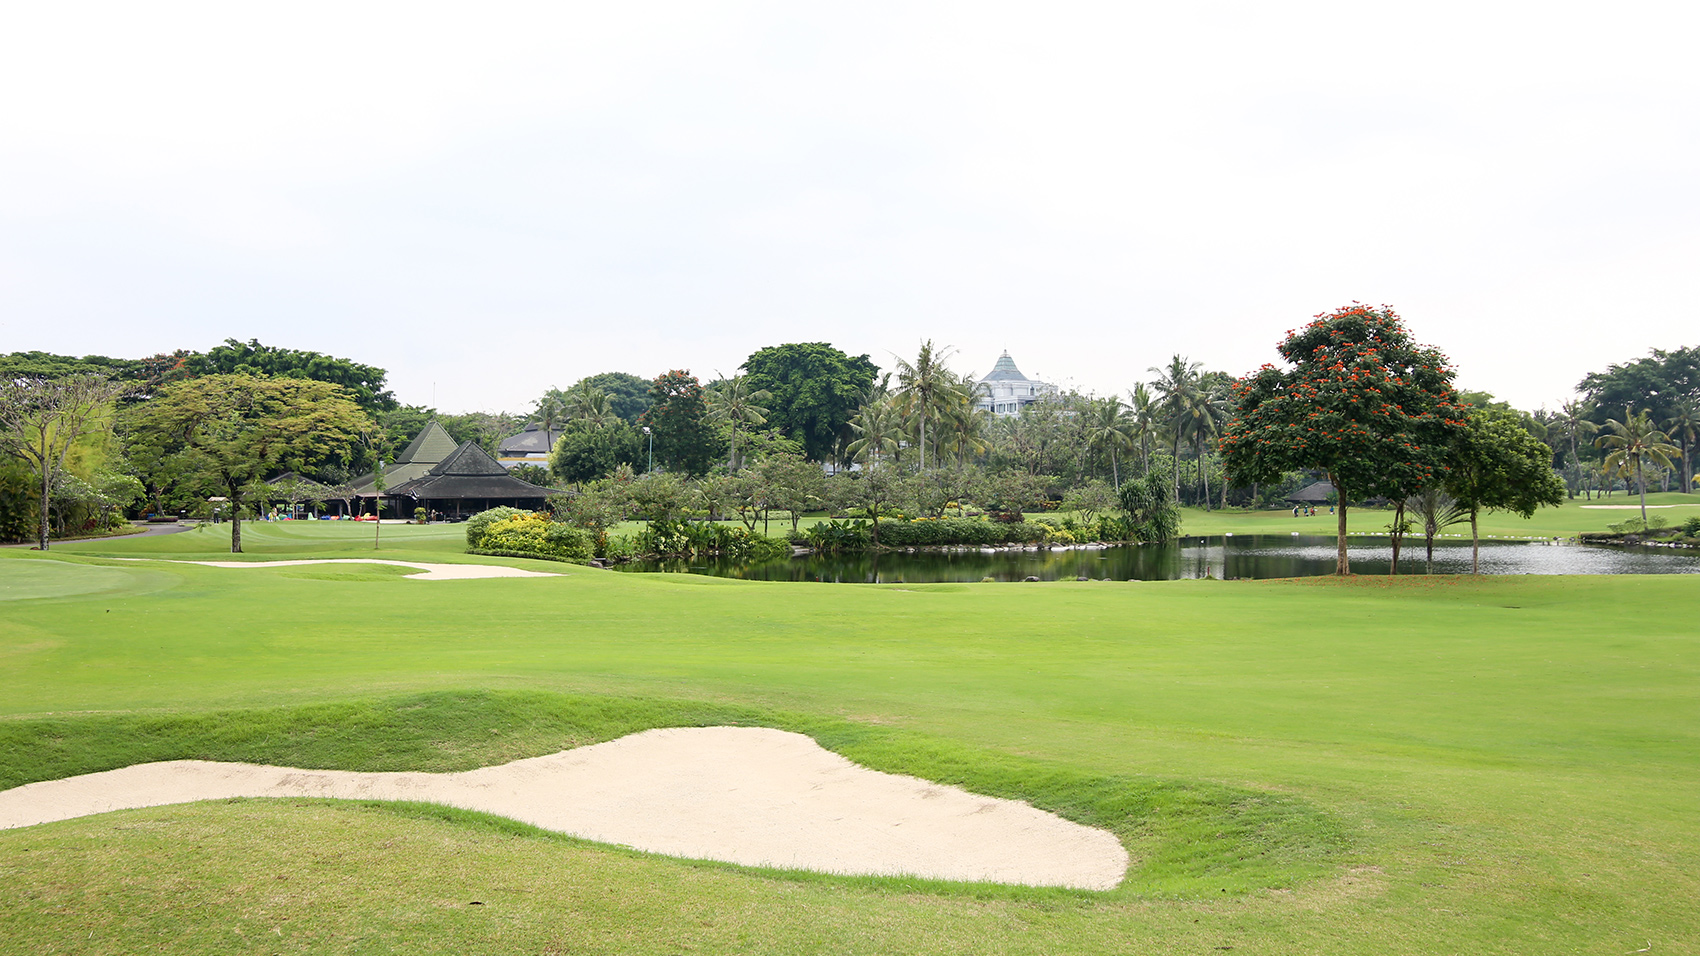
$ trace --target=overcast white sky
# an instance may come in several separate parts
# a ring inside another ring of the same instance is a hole
[[[1393,304],[1419,338],[1453,356],[1461,381],[1528,407],[1562,402],[1583,373],[1660,348],[1699,344],[1693,281],[1700,252],[1700,73],[1692,45],[1699,15],[1687,4],[1058,4],[545,3],[541,4],[10,4],[0,18],[0,349],[137,356],[234,337],[336,354],[387,368],[399,399],[452,411],[525,409],[542,391],[599,371],[730,373],[757,347],[822,339],[888,368],[925,338],[957,348],[956,368],[984,373],[1006,347],[1026,373],[1100,393],[1123,392],[1174,352],[1239,375],[1270,359],[1284,331],[1349,300]]]

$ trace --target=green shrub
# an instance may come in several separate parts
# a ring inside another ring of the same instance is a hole
[[[510,508],[497,508],[481,513],[468,521],[468,547],[483,551],[522,555],[535,555],[574,561],[588,561],[593,555],[593,539],[587,531],[551,520],[547,515]]]
[[[1016,543],[1036,543],[1046,541],[1054,526],[1033,522],[1008,522],[961,518],[946,518],[880,523],[880,543],[886,546],[901,547],[955,545],[994,545]]]
[[[634,558],[638,553],[630,536],[606,536],[599,556],[611,561],[628,561]]]
[[[740,526],[677,521],[655,521],[633,538],[631,544],[637,553],[664,557],[719,556],[737,560],[762,561],[788,555],[791,547],[784,539],[769,538]]]
[[[465,531],[468,547],[481,547],[480,542],[490,525],[494,523],[514,516],[529,513],[517,508],[500,506],[473,515],[466,523]]]

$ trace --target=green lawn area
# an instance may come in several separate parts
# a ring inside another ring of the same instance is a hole
[[[220,569],[113,557],[226,558],[227,540],[214,530],[0,552],[0,787],[146,760],[195,756],[361,769],[452,769],[502,762],[663,724],[746,723],[798,729],[866,764],[1016,796],[1118,832],[1135,860],[1125,887],[1106,895],[809,876],[653,857],[430,807],[303,801],[231,801],[140,810],[0,832],[0,952],[342,952],[1181,953],[1603,953],[1700,951],[1700,627],[1700,580],[1685,576],[1454,578],[875,586],[747,582],[694,576],[619,574],[541,562],[455,557],[565,573],[549,578],[413,582],[385,569]],[[370,525],[247,524],[248,559],[372,556]],[[382,558],[444,561],[462,548],[461,526],[383,526]],[[1292,517],[1188,514],[1187,534],[1260,527],[1291,531]],[[1543,529],[1622,517],[1569,505],[1536,518]]]
[[[1639,517],[1639,496],[1617,493],[1606,499],[1585,500],[1578,497],[1558,507],[1540,508],[1530,520],[1511,513],[1483,513],[1478,520],[1483,537],[1521,538],[1530,537],[1572,537],[1583,532],[1604,532],[1612,524]],[[1182,509],[1184,535],[1257,534],[1287,534],[1293,531],[1320,534],[1335,534],[1338,519],[1323,506],[1315,516],[1294,518],[1290,508],[1270,511],[1219,510],[1210,512],[1191,507]],[[1679,525],[1689,517],[1700,516],[1700,494],[1670,493],[1650,493],[1647,497],[1649,519],[1662,516],[1672,525]],[[1390,509],[1350,508],[1347,513],[1350,533],[1384,534],[1394,515]],[[1445,529],[1445,535],[1469,538],[1468,521]]]

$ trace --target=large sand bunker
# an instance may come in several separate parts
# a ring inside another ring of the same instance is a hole
[[[856,875],[894,875],[1104,890],[1120,883],[1129,857],[1114,834],[1070,822],[1020,802],[972,794],[961,789],[862,768],[799,734],[760,728],[714,727],[649,730],[610,742],[462,773],[376,773],[312,770],[200,761],[169,761],[31,784],[0,793],[0,828],[18,827],[116,810],[231,797],[312,797],[424,801],[490,813],[597,841],[681,857]]]

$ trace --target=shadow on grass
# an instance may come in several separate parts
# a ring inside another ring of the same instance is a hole
[[[656,727],[757,726],[799,732],[862,766],[954,785],[984,795],[1018,799],[1071,820],[1117,833],[1134,861],[1116,895],[1193,898],[1288,887],[1333,873],[1351,840],[1337,820],[1295,796],[1208,783],[1137,776],[1096,776],[1034,760],[963,746],[916,732],[809,715],[702,702],[528,692],[471,691],[429,693],[293,707],[176,715],[92,716],[0,721],[0,789],[154,761],[196,759],[359,771],[463,771],[605,741]],[[878,887],[981,896],[1084,896],[1101,899],[1103,894],[896,878],[843,877],[762,869],[768,876],[803,881],[842,880]],[[372,804],[388,812],[436,818],[540,838],[574,839],[490,815],[424,804]],[[749,870],[729,864],[694,861],[690,865]]]

